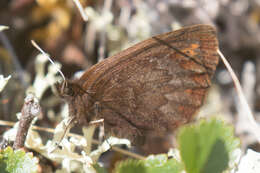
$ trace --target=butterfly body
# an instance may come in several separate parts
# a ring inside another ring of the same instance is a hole
[[[162,134],[168,131],[174,130],[180,125],[189,122],[203,103],[207,90],[211,84],[211,78],[215,71],[218,61],[218,57],[217,53],[218,45],[215,29],[211,26],[207,25],[195,25],[175,31],[156,36],[135,45],[95,65],[85,72],[80,79],[73,81],[68,81],[65,87],[59,86],[60,95],[64,97],[67,101],[69,105],[70,115],[75,116],[76,121],[82,125],[87,125],[90,121],[104,118],[105,131],[119,137],[129,138],[134,143],[141,138],[148,132],[152,132],[158,134]]]

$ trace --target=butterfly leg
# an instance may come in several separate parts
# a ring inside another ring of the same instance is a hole
[[[104,124],[104,120],[103,118],[101,119],[95,120],[90,122],[90,124],[93,124],[91,125],[95,124],[95,125],[97,124],[99,128],[99,132],[98,137],[99,142],[101,143],[103,140],[104,138],[106,141],[105,131]],[[99,102],[95,102],[94,106],[95,118],[93,119],[97,119],[97,118],[101,111],[101,107]],[[106,142],[110,145],[108,141]]]

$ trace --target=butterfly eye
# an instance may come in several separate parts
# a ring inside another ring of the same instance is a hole
[[[70,89],[70,88],[67,81],[64,81],[60,83],[56,83],[56,87],[60,96],[60,97],[64,97],[69,96],[71,95],[72,89]]]
[[[63,91],[64,91],[64,95],[69,96],[73,95],[73,90],[69,87],[65,87]]]

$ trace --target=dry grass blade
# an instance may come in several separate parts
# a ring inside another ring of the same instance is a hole
[[[43,48],[42,50],[39,45],[33,40],[31,40],[32,45],[42,53],[55,67],[56,65],[55,64],[48,54],[44,51],[43,52]],[[61,75],[64,81],[67,79],[65,77],[61,70],[57,67],[56,70],[57,68],[57,70]]]
[[[218,54],[219,54],[224,64],[229,72],[231,76],[238,94],[239,99],[243,108],[247,114],[246,114],[249,120],[252,125],[252,126],[248,127],[250,128],[252,133],[254,134],[260,144],[260,129],[254,118],[253,114],[247,102],[241,86],[239,81],[232,68],[224,56],[221,52],[222,51],[218,50]]]

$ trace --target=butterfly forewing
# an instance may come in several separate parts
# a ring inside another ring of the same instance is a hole
[[[194,114],[202,104],[207,90],[211,84],[210,80],[215,71],[218,61],[218,57],[217,53],[218,45],[215,28],[207,25],[196,25],[153,37],[115,55],[95,65],[84,73],[84,75],[80,78],[79,83],[83,89],[91,93],[89,97],[82,98],[84,102],[88,102],[99,105],[98,112],[94,113],[94,110],[86,110],[84,116],[88,116],[95,117],[95,119],[104,118],[105,126],[105,130],[119,137],[124,137],[129,138],[133,141],[147,132],[152,130],[156,133],[160,133],[175,129],[179,125],[190,121]]]

